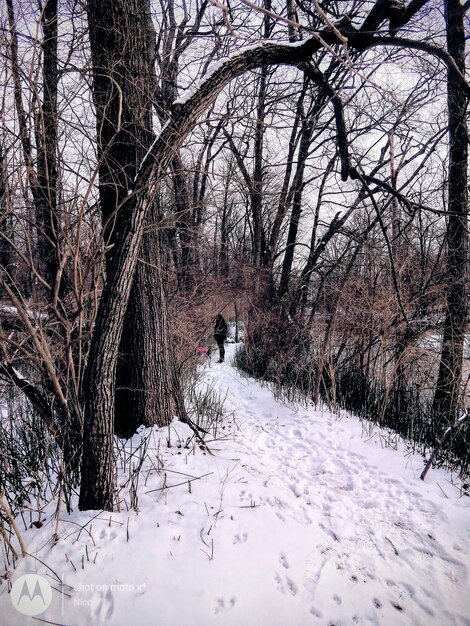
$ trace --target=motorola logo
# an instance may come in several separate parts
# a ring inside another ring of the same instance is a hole
[[[28,574],[22,576],[16,580],[12,587],[10,595],[12,603],[16,610],[25,615],[30,616],[38,615],[43,612],[50,606],[52,599],[52,589],[49,583],[44,577],[34,574]]]

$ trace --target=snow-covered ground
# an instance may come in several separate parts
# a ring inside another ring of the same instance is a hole
[[[404,445],[397,451],[386,447],[379,431],[366,438],[359,420],[309,408],[292,409],[277,403],[269,389],[241,376],[228,363],[204,365],[204,379],[228,396],[225,405],[230,414],[217,440],[209,444],[212,455],[195,446],[183,447],[191,433],[188,427],[176,422],[170,429],[148,430],[136,435],[127,447],[135,447],[142,436],[149,436],[149,450],[138,485],[138,513],[124,509],[113,513],[86,512],[61,515],[58,543],[50,545],[55,526],[51,511],[43,528],[22,530],[30,556],[21,560],[10,578],[13,585],[23,574],[38,573],[52,586],[52,600],[48,610],[29,618],[14,608],[5,581],[0,585],[0,624],[10,626],[49,623],[68,625],[151,626],[278,626],[335,625],[434,626],[470,625],[469,567],[470,563],[470,498],[461,496],[449,473],[432,469],[424,483],[418,479],[424,463],[420,456],[406,456]],[[37,595],[30,586],[16,602],[23,610],[29,602],[48,602],[42,581]],[[227,346],[228,360],[235,346]]]

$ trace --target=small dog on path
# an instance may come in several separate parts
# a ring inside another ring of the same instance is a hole
[[[209,361],[210,363],[211,357],[211,347],[199,347],[197,351],[198,356],[200,361],[204,362],[205,361]]]

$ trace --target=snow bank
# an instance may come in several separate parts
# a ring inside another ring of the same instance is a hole
[[[130,463],[119,471],[122,485],[139,461],[138,443],[147,438],[147,456],[137,485],[138,511],[123,509],[116,513],[86,512],[60,515],[59,541],[52,547],[49,540],[55,528],[51,510],[42,529],[25,529],[24,537],[31,556],[22,560],[10,578],[13,583],[26,573],[38,572],[53,588],[51,605],[38,618],[65,625],[154,626],[292,626],[319,625],[462,626],[470,624],[468,581],[470,537],[470,498],[461,496],[449,473],[432,469],[425,484],[418,479],[424,460],[387,447],[379,431],[365,439],[360,421],[309,408],[294,410],[275,402],[269,389],[242,377],[228,364],[206,364],[203,378],[227,394],[226,407],[230,414],[219,438],[209,444],[212,455],[188,442],[192,434],[186,425],[175,423],[168,429],[144,429],[126,445],[134,454]],[[0,588],[0,623],[10,626],[36,624],[38,620],[21,614],[12,604],[4,580]],[[229,359],[235,347],[227,346]]]

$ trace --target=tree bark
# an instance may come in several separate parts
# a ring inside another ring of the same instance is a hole
[[[60,263],[59,244],[59,235],[60,221],[58,213],[57,196],[58,191],[57,154],[57,136],[58,114],[57,108],[58,94],[58,59],[57,55],[58,43],[58,9],[57,0],[46,0],[41,15],[43,34],[43,101],[40,113],[40,118],[37,122],[38,174],[37,178],[38,186],[35,203],[36,207],[38,235],[38,254],[44,266],[45,277],[51,288],[52,295],[60,290],[60,285],[56,285],[56,281],[60,279],[59,267]]]
[[[302,210],[302,198],[304,183],[304,174],[311,140],[315,123],[316,115],[312,115],[303,124],[299,149],[297,169],[293,183],[293,199],[285,252],[282,267],[279,289],[279,298],[282,298],[288,292],[296,242],[300,217]]]
[[[186,414],[183,395],[177,374],[169,323],[161,249],[161,234],[158,229],[158,218],[154,204],[150,209],[150,221],[154,226],[149,226],[144,234],[133,282],[129,304],[125,320],[125,329],[120,348],[120,361],[117,369],[116,390],[115,433],[122,437],[131,437],[139,426],[168,425],[174,416],[186,420]]]
[[[446,421],[453,421],[461,403],[462,362],[468,310],[466,288],[468,260],[468,176],[467,172],[468,160],[467,98],[455,73],[449,69],[447,79],[448,101],[449,139],[450,150],[449,159],[448,210],[446,238],[447,242],[447,267],[448,287],[440,364],[433,404],[433,410],[441,414]],[[446,0],[446,25],[448,50],[463,76],[465,71],[465,42],[464,9],[459,0]]]
[[[12,0],[7,0],[8,23],[10,32],[10,56],[14,88],[14,97],[18,120],[19,132],[28,181],[31,191],[35,214],[35,226],[37,241],[37,261],[48,286],[48,299],[52,301],[59,271],[58,250],[58,234],[59,222],[57,211],[57,103],[58,69],[57,60],[58,30],[57,0],[49,0],[45,3],[41,16],[43,31],[43,101],[36,113],[35,128],[38,159],[36,169],[33,154],[33,148],[27,122],[27,116],[23,101],[22,82],[18,53],[18,37],[16,29],[16,19]]]
[[[131,188],[139,166],[153,138],[152,117],[154,34],[147,0],[132,0],[131,6],[122,0],[109,2],[91,0],[88,4],[94,78],[93,90],[97,113],[98,137],[100,163],[99,188],[105,237],[108,245],[114,246],[118,233],[120,208]],[[146,229],[139,254],[140,262],[134,277],[124,322],[116,374],[116,394],[114,421],[116,434],[127,437],[133,434],[140,425],[167,425],[173,416],[185,417],[181,391],[177,382],[175,360],[170,348],[171,341],[163,295],[163,277],[156,231],[158,219],[157,211],[153,210],[147,216]],[[106,259],[107,272],[112,267],[114,248],[111,247]]]

